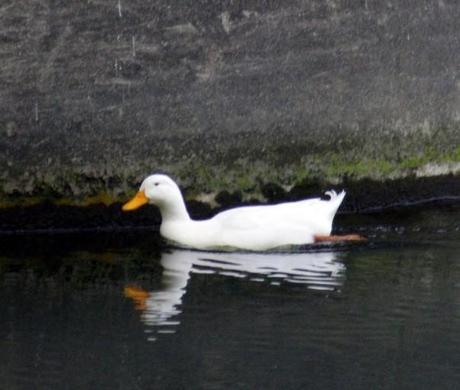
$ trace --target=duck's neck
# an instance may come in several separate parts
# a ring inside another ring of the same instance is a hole
[[[189,221],[190,217],[186,208],[185,203],[182,197],[166,202],[160,205],[159,206],[163,222],[168,221]]]

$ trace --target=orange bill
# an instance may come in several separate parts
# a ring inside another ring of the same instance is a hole
[[[129,211],[134,210],[148,203],[148,199],[145,194],[144,191],[139,191],[130,201],[123,205],[122,210],[125,211]]]

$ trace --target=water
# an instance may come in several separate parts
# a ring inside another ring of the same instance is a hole
[[[429,210],[422,209],[364,216],[338,216],[339,232],[358,232],[369,236],[369,243],[298,248],[289,252],[263,254],[245,253],[217,253],[181,250],[164,246],[155,232],[139,231],[92,234],[0,236],[0,389],[88,389],[92,388],[149,389],[294,389],[457,388],[460,381],[460,206],[451,206]]]

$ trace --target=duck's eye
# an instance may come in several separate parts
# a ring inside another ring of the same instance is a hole
[[[157,186],[160,184],[157,182],[155,182],[154,185]]]

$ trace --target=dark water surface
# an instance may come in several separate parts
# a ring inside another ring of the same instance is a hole
[[[459,388],[460,381],[460,206],[421,209],[363,216],[337,216],[338,233],[358,232],[369,236],[369,243],[299,248],[286,253],[213,253],[166,248],[154,231],[44,235],[0,235],[0,388],[9,389],[303,389],[352,389],[401,388],[408,389]]]

